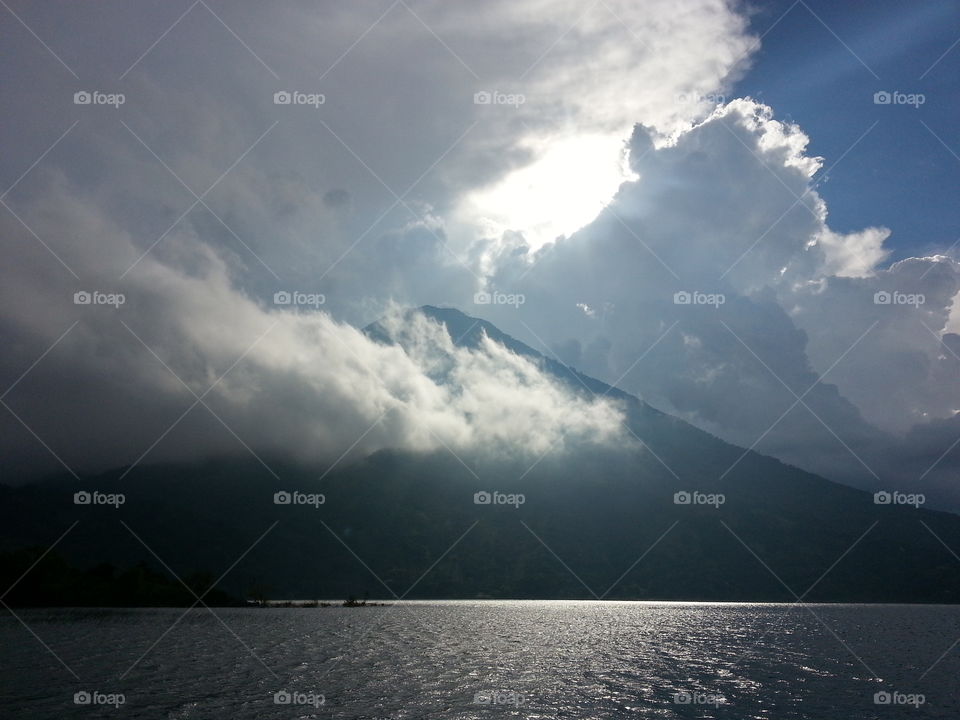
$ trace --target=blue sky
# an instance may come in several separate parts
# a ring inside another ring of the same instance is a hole
[[[843,233],[870,225],[883,225],[894,231],[887,242],[894,251],[891,260],[950,247],[960,236],[960,203],[956,202],[960,179],[960,163],[930,131],[960,156],[960,43],[960,3],[947,0],[904,3],[888,0],[866,3],[823,0],[776,0],[756,9],[752,19],[753,32],[764,35],[751,70],[735,88],[733,95],[751,95],[771,105],[779,117],[797,122],[811,138],[810,153],[825,157],[825,170],[838,161],[863,132],[879,121],[866,137],[838,163],[818,189],[829,203],[831,226]],[[882,90],[924,94],[925,102],[921,107],[874,105],[872,93]]]

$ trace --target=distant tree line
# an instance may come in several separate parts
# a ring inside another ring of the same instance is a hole
[[[54,551],[41,558],[43,551],[40,547],[0,553],[0,588],[12,588],[3,601],[13,607],[189,607],[197,598],[179,581],[161,573],[142,562],[123,570],[107,562],[85,569],[80,569],[71,565]],[[183,577],[183,582],[210,606],[235,606],[244,603],[215,587],[203,595],[214,582],[213,574],[206,572],[195,572]]]

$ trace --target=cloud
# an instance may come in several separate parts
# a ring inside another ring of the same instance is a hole
[[[816,175],[824,161],[806,155],[808,139],[799,127],[775,120],[772,109],[747,98],[730,102],[668,144],[656,147],[648,131],[638,126],[631,143],[631,163],[639,178],[624,184],[607,208],[584,229],[534,253],[520,246],[498,256],[490,286],[527,297],[521,313],[506,307],[482,308],[486,317],[532,344],[727,439],[834,478],[869,487],[891,482],[913,484],[949,443],[932,457],[913,456],[906,435],[952,418],[960,406],[960,388],[948,378],[957,370],[953,335],[944,334],[960,284],[959,264],[943,256],[907,259],[885,267],[887,230],[879,227],[840,235],[829,228],[826,204],[816,191]],[[956,490],[940,484],[938,501],[957,502]],[[697,304],[696,298],[722,297],[722,302]],[[677,292],[695,300],[677,305]],[[957,460],[947,457],[944,472]]]
[[[694,0],[681,13],[667,0],[645,3],[611,0],[588,7],[574,0],[485,3],[482,19],[470,5],[424,0],[390,6],[289,3],[280,9],[249,1],[210,11],[198,5],[151,49],[178,14],[106,4],[97,16],[97,32],[117,42],[90,46],[90,18],[78,8],[32,9],[23,18],[43,25],[46,40],[84,79],[78,82],[65,71],[41,73],[13,62],[0,69],[4,85],[21,91],[0,98],[0,110],[19,121],[0,128],[13,180],[76,120],[78,124],[6,199],[12,205],[43,191],[42,171],[56,169],[91,190],[85,200],[101,209],[145,251],[211,186],[203,202],[179,221],[230,261],[238,285],[265,298],[285,284],[324,292],[336,317],[356,323],[372,320],[391,299],[407,304],[464,304],[481,283],[478,261],[504,229],[530,232],[538,224],[544,239],[588,221],[621,182],[622,145],[635,121],[668,133],[713,109],[710,97],[738,77],[754,45],[745,19],[722,0]],[[383,263],[383,236],[426,227],[434,242],[404,241],[405,266]],[[72,105],[75,90],[94,87],[126,93],[121,109]],[[553,180],[527,202],[504,203],[518,183],[529,177]],[[273,104],[278,91],[324,94],[322,106]],[[475,105],[476,92],[523,94],[523,105]],[[594,172],[561,173],[556,162],[591,161]],[[36,40],[25,33],[12,51],[33,58]],[[572,209],[557,226],[552,219],[557,202]],[[432,266],[411,282],[410,267]]]
[[[891,253],[882,246],[891,233],[887,228],[868,228],[863,231],[842,235],[825,228],[815,242],[824,254],[824,262],[822,271],[825,275],[840,277],[869,277],[877,268]]]
[[[30,248],[17,264],[2,267],[3,334],[12,350],[3,356],[3,375],[10,378],[44,357],[6,400],[14,414],[4,416],[4,456],[8,467],[35,461],[39,442],[77,473],[137,462],[251,452],[259,456],[330,462],[348,451],[352,457],[385,448],[527,458],[577,445],[622,443],[622,412],[611,400],[583,398],[527,361],[486,339],[478,349],[456,348],[444,327],[419,315],[409,318],[394,310],[384,322],[404,341],[403,346],[377,343],[352,326],[333,320],[308,293],[293,297],[292,302],[315,302],[311,307],[265,305],[236,288],[229,263],[186,230],[170,234],[164,253],[142,257],[136,272],[116,280],[138,253],[134,240],[79,199],[77,190],[61,179],[44,196],[43,202],[23,209],[26,223],[48,237],[67,227],[79,237],[97,237],[96,249],[64,247],[64,260],[83,278],[81,282],[50,261],[48,255],[9,214],[0,220],[5,236]],[[123,297],[112,304],[74,304],[76,292]]]
[[[612,411],[571,397],[492,345],[470,354],[446,348],[465,390],[455,397],[430,382],[413,359],[371,344],[349,327],[376,319],[393,303],[467,305],[484,281],[484,268],[502,245],[482,215],[494,209],[475,200],[556,154],[561,139],[578,147],[570,129],[593,133],[596,148],[616,148],[605,196],[619,183],[620,146],[633,121],[641,120],[667,134],[713,107],[706,95],[731,82],[750,57],[746,21],[720,0],[698,0],[680,14],[665,0],[644,6],[613,0],[588,9],[572,1],[489,2],[480,17],[470,8],[430,0],[385,7],[289,3],[278,9],[251,2],[211,9],[196,5],[166,34],[177,15],[119,4],[101,7],[95,31],[116,41],[90,46],[91,18],[77,8],[31,9],[24,16],[76,73],[9,62],[0,70],[5,86],[20,90],[0,98],[0,109],[13,120],[0,128],[9,178],[21,176],[0,210],[5,256],[2,290],[3,377],[11,384],[76,320],[77,324],[6,398],[30,430],[8,415],[11,474],[49,466],[44,441],[73,466],[88,467],[132,461],[174,422],[179,423],[147,457],[190,457],[237,449],[239,442],[201,404],[178,422],[185,408],[199,396],[242,354],[243,359],[204,400],[244,440],[257,448],[327,454],[366,430],[385,409],[388,413],[357,448],[436,446],[437,436],[454,448],[518,438],[537,449],[561,435],[607,437]],[[268,305],[275,292],[324,294],[323,313],[286,314]],[[125,93],[122,108],[73,105],[73,93],[82,89]],[[121,309],[72,306],[74,291],[124,293]],[[276,92],[323,93],[322,105],[274,104]],[[482,92],[524,96],[522,105],[475,104]],[[515,404],[517,428],[493,408],[506,388]],[[39,55],[33,36],[13,36],[16,57]],[[568,173],[571,183],[550,191],[574,198],[589,178]],[[276,320],[266,339],[249,347]],[[394,379],[388,387],[367,375]]]

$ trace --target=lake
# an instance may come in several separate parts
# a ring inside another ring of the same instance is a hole
[[[960,608],[952,606],[824,605],[545,601],[413,601],[384,607],[276,608],[157,609],[16,609],[22,623],[7,610],[0,620],[0,717],[5,718],[443,718],[523,717],[528,718],[823,718],[833,720],[867,718],[960,718],[960,646],[950,649],[960,635]]]

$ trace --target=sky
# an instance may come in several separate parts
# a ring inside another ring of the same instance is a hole
[[[539,350],[728,440],[861,488],[922,489],[940,506],[959,507],[960,326],[957,209],[958,6],[954,3],[731,3],[721,0],[489,2],[479,14],[473,6],[428,0],[264,4],[197,2],[8,3],[1,9],[0,248],[2,481],[221,454],[283,455],[327,463],[385,448],[540,454],[562,442],[620,443],[620,408],[605,399],[586,400],[491,342],[466,351],[428,322],[414,323],[408,350],[377,345],[357,329],[421,304],[451,306],[485,319]]]
[[[764,3],[752,18],[751,28],[763,38],[763,47],[753,57],[753,66],[733,92],[760,99],[776,108],[778,116],[797,122],[811,136],[811,153],[838,160],[854,140],[875,122],[879,123],[818,189],[830,206],[832,227],[845,232],[875,222],[893,230],[888,244],[896,260],[918,252],[934,252],[959,240],[960,210],[952,192],[960,178],[956,121],[960,91],[960,55],[956,54],[960,8],[956,2],[940,1],[907,4],[885,0],[868,4],[808,1],[804,4],[780,1]],[[874,107],[871,93],[885,90],[924,94],[923,106]]]

